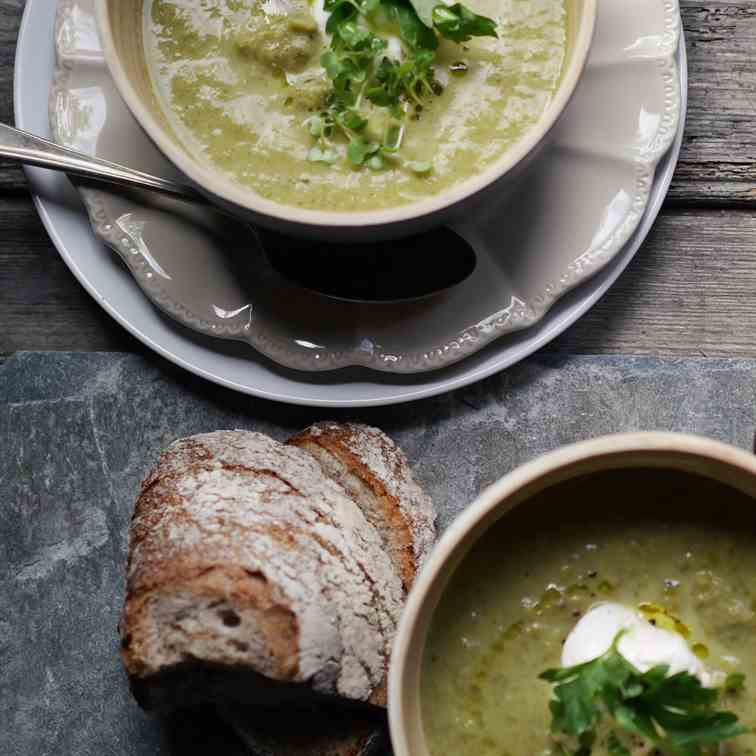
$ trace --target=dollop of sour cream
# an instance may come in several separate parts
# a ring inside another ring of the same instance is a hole
[[[704,687],[711,688],[721,685],[726,677],[722,672],[709,670],[693,652],[684,638],[677,633],[653,626],[640,612],[616,603],[607,602],[598,604],[589,610],[579,621],[568,636],[563,647],[561,663],[563,667],[570,667],[592,661],[608,652],[620,632],[624,632],[617,645],[618,652],[639,671],[643,673],[658,665],[669,665],[669,675],[686,672],[698,678]]]

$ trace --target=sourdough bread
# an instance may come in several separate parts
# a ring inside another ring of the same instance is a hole
[[[130,530],[127,594],[121,622],[122,657],[136,693],[146,707],[163,708],[224,696],[248,702],[258,696],[269,704],[309,690],[325,696],[384,705],[387,662],[402,601],[402,585],[379,533],[343,488],[325,476],[315,458],[296,446],[285,446],[255,432],[223,431],[175,441],[143,484]]]
[[[405,591],[409,590],[419,569],[435,542],[435,514],[432,502],[416,482],[404,453],[386,434],[374,427],[349,423],[324,422],[313,425],[287,442],[306,451],[318,461],[324,474],[339,484],[358,505],[367,519],[380,534],[384,547],[400,575]]]

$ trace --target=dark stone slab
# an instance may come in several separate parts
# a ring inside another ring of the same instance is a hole
[[[198,754],[234,756],[244,752],[215,719],[191,717],[159,723],[142,713],[130,697],[118,657],[116,624],[122,598],[127,526],[138,484],[163,447],[179,436],[223,428],[248,428],[282,439],[317,418],[356,419],[379,425],[400,442],[438,506],[444,527],[485,487],[520,463],[564,444],[607,433],[635,430],[672,430],[698,433],[750,448],[756,426],[756,360],[618,358],[612,357],[538,358],[469,389],[413,405],[348,413],[284,407],[240,396],[196,379],[160,361],[119,354],[26,354],[13,355],[0,365],[0,752],[4,756]]]

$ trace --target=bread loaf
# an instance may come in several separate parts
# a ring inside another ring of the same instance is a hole
[[[290,439],[289,443],[307,451],[317,460],[325,474],[339,484],[358,505],[367,519],[378,531],[385,549],[399,572],[405,591],[409,590],[419,569],[435,542],[435,513],[431,500],[415,481],[405,455],[391,439],[379,429],[363,425],[324,422],[316,424]]]
[[[177,441],[161,457],[159,463],[143,484],[130,530],[127,594],[121,622],[122,656],[136,695],[145,707],[163,709],[220,697],[245,702],[264,700],[268,705],[312,690],[315,694],[384,705],[387,662],[402,601],[402,583],[376,529],[341,486],[326,477],[314,457],[297,447],[283,445],[255,432],[223,431]]]

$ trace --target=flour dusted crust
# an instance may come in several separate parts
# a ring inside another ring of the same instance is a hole
[[[307,683],[316,692],[384,705],[386,668],[402,600],[402,584],[378,533],[343,489],[325,476],[313,456],[293,446],[285,446],[259,434],[242,431],[221,431],[177,441],[166,451],[143,485],[130,530],[127,594],[121,625],[123,659],[132,681],[149,681],[175,668],[200,662],[215,668],[246,670],[280,683]]]
[[[291,439],[288,443],[306,450],[317,459],[325,474],[338,482],[359,505],[365,515],[381,534],[384,545],[401,576],[405,590],[409,590],[419,569],[430,552],[435,541],[435,511],[431,500],[416,482],[404,453],[385,433],[374,427],[350,423],[321,422],[314,425]]]

